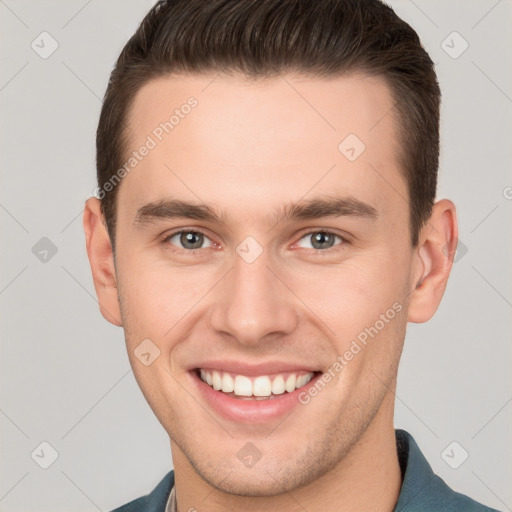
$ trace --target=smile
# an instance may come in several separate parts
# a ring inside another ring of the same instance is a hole
[[[309,383],[316,373],[302,371],[281,373],[273,375],[263,375],[251,377],[218,370],[201,368],[197,370],[200,379],[214,389],[234,398],[250,400],[254,399],[259,400],[271,399],[286,393],[291,393]]]

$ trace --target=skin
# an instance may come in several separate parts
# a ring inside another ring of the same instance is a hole
[[[255,81],[236,75],[201,75],[170,76],[149,82],[136,95],[130,117],[130,148],[137,149],[160,122],[193,95],[199,104],[122,182],[118,194],[118,218],[115,259],[97,198],[87,199],[84,215],[87,249],[101,312],[108,321],[123,327],[133,372],[146,399],[170,437],[179,510],[310,511],[393,511],[402,485],[393,422],[397,370],[408,322],[425,322],[433,316],[444,294],[456,247],[457,225],[454,203],[445,199],[438,201],[415,249],[410,245],[407,186],[398,166],[398,142],[390,90],[382,79],[355,74],[329,79],[291,75]],[[276,360],[315,365],[325,373],[363,330],[372,325],[397,301],[403,308],[309,403],[295,408],[284,420],[249,425],[228,421],[214,412],[192,385],[186,367],[210,357],[262,362]],[[319,197],[349,195],[372,205],[379,212],[376,220],[343,216],[272,224],[267,215],[289,202]],[[143,225],[133,224],[137,210],[148,202],[170,198],[205,203],[226,214],[223,224],[193,219],[162,219]],[[161,239],[181,227],[200,231],[206,235],[204,247],[192,254],[177,238]],[[352,163],[338,149],[339,143],[352,132],[366,144],[366,150]],[[150,366],[142,365],[133,352],[146,337],[159,347],[160,355]],[[247,236],[255,237],[264,252],[250,265],[235,250]],[[244,467],[236,453],[250,440],[262,454],[253,467]],[[315,251],[310,232],[327,230],[345,238]]]

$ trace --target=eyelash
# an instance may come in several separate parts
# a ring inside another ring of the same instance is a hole
[[[200,234],[209,239],[209,238],[205,233],[200,230],[192,229],[181,229],[170,234],[166,234],[161,241],[167,248],[173,252],[179,252],[183,251],[189,254],[195,254],[198,252],[203,250],[204,248],[193,249],[189,250],[185,249],[170,249],[171,244],[168,241],[177,235],[184,233],[193,233]],[[321,233],[333,236],[343,242],[337,246],[341,246],[345,245],[349,243],[347,239],[338,234],[328,230],[318,229],[304,233],[299,240],[299,241],[306,237],[317,233]],[[336,245],[327,249],[305,249],[311,254],[320,256],[323,253],[329,253],[335,249]]]

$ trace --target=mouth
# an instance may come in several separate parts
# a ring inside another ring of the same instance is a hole
[[[315,376],[322,372],[300,371],[292,371],[266,375],[248,376],[210,368],[196,368],[193,371],[200,380],[214,390],[231,399],[255,401],[272,400],[284,397],[307,385]]]
[[[201,362],[189,367],[187,373],[192,389],[198,390],[196,395],[206,410],[218,417],[237,425],[269,427],[277,422],[281,422],[295,410],[295,421],[307,421],[313,408],[305,407],[300,399],[309,387],[314,386],[324,373],[311,364],[289,360],[252,362],[220,359]]]

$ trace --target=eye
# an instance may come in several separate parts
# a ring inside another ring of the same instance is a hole
[[[167,236],[163,241],[163,242],[168,244],[181,246],[180,249],[190,250],[190,251],[206,247],[210,247],[214,244],[202,233],[198,231],[188,230],[182,230]],[[207,245],[203,247],[205,241]]]
[[[337,239],[344,243],[347,241],[341,236],[331,232],[322,230],[312,231],[303,236],[300,240],[310,240],[310,245],[305,247],[315,250],[319,251],[323,251],[332,248],[335,244],[336,239]],[[304,247],[304,245],[300,245],[300,241],[298,244],[300,247]]]

